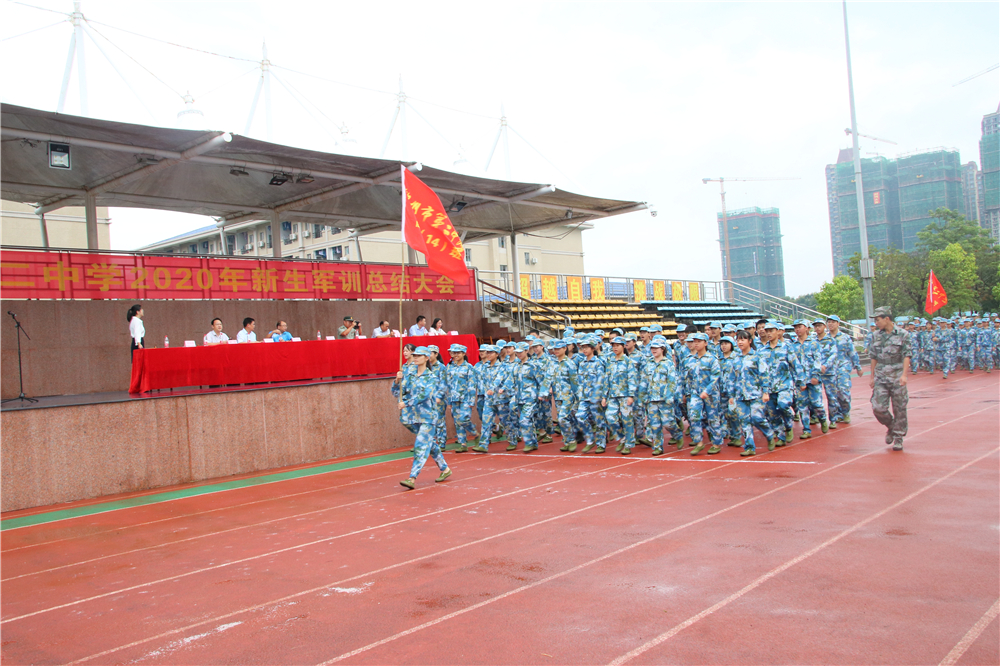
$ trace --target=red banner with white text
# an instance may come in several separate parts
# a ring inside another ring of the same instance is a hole
[[[124,255],[78,252],[2,250],[0,254],[0,297],[11,299],[141,300],[228,299],[398,299],[400,291],[401,267],[397,265],[330,262],[287,261],[276,259],[241,259],[222,257]],[[461,285],[425,266],[406,266],[403,288],[404,300],[476,300],[474,282]]]

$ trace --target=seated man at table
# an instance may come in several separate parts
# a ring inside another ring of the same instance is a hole
[[[242,343],[253,343],[257,342],[255,331],[255,319],[247,316],[243,321],[243,327],[237,335],[237,342]]]
[[[350,316],[345,316],[343,320],[343,325],[338,328],[338,339],[354,339],[360,332],[360,323],[355,320]]]
[[[287,330],[288,326],[286,321],[279,320],[276,325],[276,329],[273,330],[268,334],[274,342],[287,341],[291,341],[293,337]]]
[[[211,320],[212,329],[203,337],[203,344],[207,346],[226,343],[229,339],[228,335],[222,332],[223,324],[221,318],[216,317]]]
[[[416,323],[409,328],[408,335],[411,336],[428,336],[428,331],[426,327],[426,317],[420,314],[416,319]]]
[[[379,326],[372,332],[372,338],[381,338],[390,337],[392,333],[389,322],[387,320],[383,320],[379,322]]]

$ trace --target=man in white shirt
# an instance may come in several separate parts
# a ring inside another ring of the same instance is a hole
[[[255,320],[250,317],[246,317],[243,321],[243,327],[237,335],[237,342],[242,343],[253,343],[257,342],[256,335],[254,331],[255,327]]]
[[[205,334],[203,341],[203,344],[207,346],[226,343],[229,340],[228,335],[222,332],[223,327],[223,323],[221,319],[217,317],[211,320],[212,330]]]
[[[416,323],[409,328],[408,335],[411,336],[428,336],[428,331],[426,327],[426,316],[420,315],[416,318]]]
[[[379,326],[372,332],[372,338],[379,338],[390,337],[392,334],[388,320],[383,320],[379,322]]]

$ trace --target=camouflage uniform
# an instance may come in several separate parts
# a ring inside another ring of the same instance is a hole
[[[606,399],[608,395],[607,374],[604,361],[595,356],[587,360],[582,354],[577,369],[578,392],[576,420],[583,433],[588,445],[595,445],[600,448],[604,448],[607,426],[600,403],[602,399]]]
[[[445,448],[447,440],[447,431],[445,418],[448,404],[447,401],[448,394],[447,385],[447,367],[439,361],[432,366],[429,362],[427,367],[428,371],[434,373],[437,379],[438,394],[435,406],[437,416],[437,420],[435,424],[435,438],[438,445],[442,450]]]
[[[427,369],[419,377],[414,369],[401,399],[409,422],[403,424],[416,435],[415,454],[410,473],[410,478],[416,478],[430,456],[442,472],[449,468],[442,454],[443,447],[438,444],[437,433],[439,414],[437,402],[442,393],[441,381],[438,374]]]
[[[558,421],[563,440],[565,445],[574,445],[579,428],[576,421],[577,397],[579,389],[577,378],[576,363],[569,357],[563,357],[563,359],[554,363],[551,384],[558,415]]]
[[[683,381],[686,396],[691,439],[693,445],[701,444],[703,437],[703,427],[706,422],[713,445],[722,446],[722,410],[720,393],[721,369],[717,359],[707,352],[701,358],[694,354],[689,354],[684,364]],[[707,400],[701,397],[701,393],[707,393]]]
[[[655,449],[662,449],[664,437],[664,427],[674,436],[679,438],[683,434],[683,430],[675,415],[674,404],[678,398],[678,375],[671,359],[667,357],[658,362],[651,357],[643,366],[639,382],[638,399],[645,407],[649,421],[648,433]]]
[[[416,372],[417,366],[410,362],[406,362],[401,369],[403,376],[401,380],[394,380],[390,388],[392,394],[398,401],[403,400],[404,406],[400,413],[400,422],[405,426],[414,423],[415,416],[411,408],[406,401]]]
[[[878,421],[887,427],[889,437],[900,442],[907,433],[908,423],[907,415],[908,387],[899,383],[904,370],[904,359],[911,356],[909,333],[895,326],[891,332],[879,331],[874,340],[872,350],[872,359],[876,364],[874,378],[874,386],[871,402],[874,414]],[[890,414],[890,401],[893,409]]]
[[[607,365],[608,403],[605,413],[605,417],[609,428],[626,449],[632,449],[635,445],[635,436],[632,415],[632,406],[627,403],[628,398],[632,398],[634,403],[637,390],[637,379],[636,366],[628,356],[623,354],[621,358],[613,357]]]
[[[820,378],[827,399],[828,419],[832,423],[841,420],[841,406],[838,398],[836,374],[839,363],[839,352],[835,341],[827,330],[822,338],[816,338],[819,350],[820,362],[821,367],[825,367],[825,371],[821,370]]]
[[[538,365],[529,360],[515,362],[511,372],[513,393],[512,410],[516,410],[520,435],[524,441],[524,451],[537,449],[537,437],[534,425],[534,418],[535,410],[539,408],[539,397],[543,379]],[[513,440],[508,444],[515,444]]]
[[[795,386],[802,384],[794,353],[784,341],[779,341],[774,347],[769,344],[758,353],[764,360],[768,368],[768,374],[764,382],[764,387],[770,398],[765,407],[765,412],[770,425],[777,435],[791,433],[793,426],[793,416],[791,408]]]
[[[538,401],[535,407],[535,421],[534,425],[537,431],[550,437],[553,433],[552,414],[552,403],[551,386],[554,359],[544,351],[540,354],[528,359],[535,363],[542,379],[542,384],[540,388],[540,397],[545,398]]]
[[[851,337],[841,330],[834,338],[837,346],[840,365],[836,374],[836,392],[840,407],[840,419],[848,418],[851,410],[851,370],[860,370],[860,360]]]
[[[728,400],[734,397],[735,379],[738,371],[741,355],[738,349],[732,351],[728,358],[723,355],[720,361],[722,376],[720,384],[721,391],[721,403],[723,411],[723,438],[728,437],[732,443],[741,436],[742,429],[737,411],[728,409]]]
[[[459,447],[463,446],[467,440],[475,438],[477,433],[472,421],[472,408],[476,400],[477,375],[472,365],[464,360],[461,364],[451,363],[447,369],[447,403],[450,408],[456,431],[456,437]]]
[[[797,383],[795,398],[797,407],[801,415],[802,429],[803,434],[811,434],[811,421],[814,417],[821,423],[827,422],[827,416],[823,401],[822,391],[819,383],[813,385],[812,380],[822,381],[821,377],[822,357],[819,345],[814,335],[810,334],[805,341],[799,342],[798,338],[793,339],[790,345],[796,356],[796,362],[801,374],[801,382]]]
[[[744,450],[756,451],[752,427],[757,427],[768,441],[775,436],[765,415],[762,397],[769,372],[767,364],[762,355],[752,353],[739,358],[736,373],[728,390],[735,399],[736,409],[739,418]]]
[[[994,365],[995,342],[993,332],[985,326],[977,330],[977,358],[980,366],[988,372],[992,372]]]
[[[479,445],[488,449],[492,434],[492,426],[494,419],[500,415],[501,404],[507,403],[498,391],[503,388],[504,372],[503,364],[499,361],[489,364],[484,361],[484,365],[481,371],[481,378],[483,390],[484,406],[481,414],[482,428]],[[485,395],[487,391],[493,391],[493,395]]]

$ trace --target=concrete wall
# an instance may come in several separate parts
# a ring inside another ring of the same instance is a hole
[[[413,445],[413,436],[400,424],[387,379],[140,400],[94,405],[0,412],[3,435],[0,510],[8,511],[255,472],[292,465]],[[404,460],[395,467],[404,475],[407,467]]]
[[[0,307],[0,392],[5,399],[18,396],[17,340],[12,320],[5,314],[9,310],[15,312],[32,339],[22,341],[25,392],[29,397],[127,391],[131,370],[128,326],[125,316],[131,301],[18,301],[2,300]],[[222,317],[225,331],[234,339],[245,316],[255,317],[259,336],[273,328],[279,318],[288,321],[291,334],[304,339],[315,339],[317,329],[324,335],[334,335],[344,316],[349,315],[362,322],[367,336],[381,318],[389,320],[394,328],[399,328],[398,302],[388,301],[145,301],[144,306],[147,347],[162,347],[164,336],[169,336],[172,346],[182,346],[185,340],[194,340],[200,345],[213,317]],[[441,316],[447,330],[456,330],[464,334],[482,335],[481,306],[476,302],[423,301],[403,303],[403,321],[408,328],[418,314],[424,314],[430,321]]]

